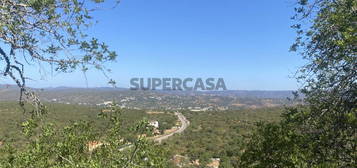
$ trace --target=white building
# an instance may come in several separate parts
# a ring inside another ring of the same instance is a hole
[[[157,121],[151,121],[150,120],[149,125],[154,127],[155,128],[159,128],[159,122]]]
[[[105,106],[109,105],[112,105],[114,103],[111,101],[106,101],[102,103],[104,104],[102,105],[107,105]]]

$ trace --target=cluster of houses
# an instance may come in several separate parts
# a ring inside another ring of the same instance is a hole
[[[188,107],[189,110],[194,112],[205,111],[213,110],[213,108],[211,107],[203,107],[205,108],[199,107]]]

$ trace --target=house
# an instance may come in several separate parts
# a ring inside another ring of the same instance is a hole
[[[158,129],[159,127],[159,122],[157,121],[151,121],[150,123],[149,121],[149,126],[150,126],[154,127],[153,132],[154,135],[159,135],[160,134],[160,130]]]
[[[106,101],[102,103],[104,104],[103,105],[107,106],[112,105],[113,105],[113,101]]]
[[[157,121],[150,121],[149,124],[149,126],[153,126],[155,128],[159,128],[159,122]]]
[[[109,106],[113,105],[113,101],[104,101],[103,103],[95,104],[98,106]]]

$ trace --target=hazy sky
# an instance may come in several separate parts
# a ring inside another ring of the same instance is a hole
[[[289,27],[293,22],[289,19],[293,14],[293,0],[251,0],[247,1],[237,0],[122,0],[120,4],[114,9],[100,11],[95,13],[95,18],[100,22],[92,28],[91,34],[108,43],[119,55],[117,62],[108,66],[114,71],[109,75],[117,81],[120,87],[129,87],[129,79],[135,77],[177,77],[181,78],[190,77],[194,78],[223,77],[228,89],[261,90],[279,90],[294,89],[298,87],[296,80],[291,78],[298,67],[303,64],[301,57],[288,51],[295,37],[295,32]],[[38,69],[31,69],[26,75],[35,78],[27,83],[33,87],[47,87],[64,86],[87,87],[82,73],[51,75],[50,70],[40,78]],[[88,76],[88,87],[106,86],[107,80],[101,73],[91,72]],[[7,82],[1,78],[0,83]]]

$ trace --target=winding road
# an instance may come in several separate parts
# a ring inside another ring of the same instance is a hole
[[[177,116],[181,123],[181,127],[177,130],[171,133],[164,135],[153,138],[154,141],[160,143],[161,143],[161,141],[166,139],[172,136],[177,133],[181,133],[188,127],[190,123],[185,117],[182,113],[176,112],[175,113],[176,117]]]
[[[160,143],[164,140],[167,139],[175,134],[180,133],[181,133],[188,127],[190,123],[189,120],[187,120],[183,114],[178,112],[175,112],[175,114],[178,118],[180,120],[181,124],[180,128],[171,133],[162,135],[160,136],[152,137],[151,139],[156,142]],[[118,150],[122,151],[129,148],[133,147],[133,145],[132,144],[128,144],[123,146]]]

